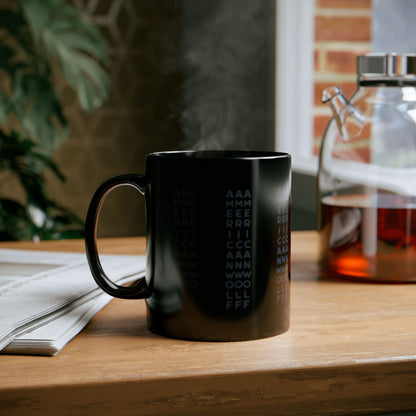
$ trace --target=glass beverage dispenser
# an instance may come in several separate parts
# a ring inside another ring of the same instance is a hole
[[[324,91],[322,100],[331,107],[333,114],[325,132],[320,153],[319,180],[319,223],[321,242],[320,262],[323,273],[331,276],[369,281],[416,282],[416,54],[368,54],[357,58],[358,88],[349,101],[338,87],[331,87]]]

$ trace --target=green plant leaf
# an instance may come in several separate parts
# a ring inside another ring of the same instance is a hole
[[[80,104],[84,110],[91,111],[100,106],[107,97],[108,85],[108,78],[106,72],[94,61],[82,54],[74,52],[71,53],[71,56],[65,56],[67,51],[62,51],[63,58],[68,60],[68,65],[63,65],[63,71],[69,83],[77,93]],[[70,60],[74,65],[69,64]]]
[[[11,53],[8,57],[7,66],[3,60],[1,66],[12,74],[16,67],[19,67],[20,65],[30,63],[29,65],[39,65],[43,59],[36,53],[30,31],[22,13],[19,9],[15,10],[8,8],[0,9],[0,26],[6,35],[1,37],[1,47],[8,48]]]
[[[26,202],[24,206],[18,202],[8,199],[0,199],[0,240],[43,239],[72,238],[83,238],[84,222],[74,213],[51,199],[47,196],[44,175],[45,169],[49,169],[62,180],[63,176],[58,167],[50,157],[38,152],[35,143],[29,139],[24,139],[15,132],[8,136],[0,129],[0,169],[8,169],[14,173],[26,192]]]
[[[6,122],[9,116],[10,108],[11,107],[8,98],[4,92],[0,90],[0,123],[2,124]]]
[[[0,198],[0,240],[67,238],[82,238],[84,229],[84,222],[72,212],[48,197],[44,175],[47,169],[63,181],[64,177],[51,157],[52,152],[66,136],[67,126],[59,98],[54,88],[52,70],[56,61],[66,80],[76,93],[82,108],[87,111],[95,110],[107,98],[109,86],[108,76],[103,66],[109,62],[105,43],[96,26],[84,20],[77,9],[63,0],[13,0],[0,9],[0,170],[8,171],[15,175],[26,195],[25,205],[9,199]]]
[[[29,106],[25,113],[22,126],[24,129],[23,133],[28,130],[30,137],[37,139],[41,137],[44,144],[44,150],[48,154],[52,154],[58,145],[67,135],[67,124],[62,112],[59,100],[54,89],[47,79],[41,76],[32,75],[25,78],[25,86],[27,90]]]
[[[33,229],[32,227],[24,206],[17,202],[9,199],[2,198],[0,201],[0,240],[5,241],[27,240],[31,238]]]
[[[23,135],[32,138],[46,154],[51,155],[56,148],[67,135],[67,127],[66,120],[62,112],[59,100],[54,89],[47,78],[40,74],[26,74],[19,70],[16,74],[13,85],[13,93],[11,97],[10,104],[19,119]]]
[[[5,44],[0,44],[0,68],[6,70],[6,71],[11,72],[13,67],[11,60],[14,58],[15,54],[14,50],[12,48]]]
[[[68,83],[76,92],[81,106],[85,111],[90,112],[102,104],[108,95],[109,84],[108,75],[97,62],[108,63],[105,43],[95,26],[83,20],[81,15],[75,8],[70,7],[61,0],[44,0],[38,3],[31,0],[18,0],[21,6],[31,29],[35,40],[39,47],[44,47],[48,53],[57,59],[66,78]]]
[[[26,36],[22,36],[22,29],[26,24],[26,23],[21,13],[9,8],[0,9],[0,26],[10,37],[14,38],[15,41],[20,42],[26,40]]]

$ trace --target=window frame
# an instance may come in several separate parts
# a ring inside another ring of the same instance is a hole
[[[315,0],[276,0],[276,45],[275,120],[275,147],[276,151],[289,152],[292,156],[293,171],[310,175],[317,175],[318,169],[318,159],[313,153],[313,81],[314,59],[314,22]]]

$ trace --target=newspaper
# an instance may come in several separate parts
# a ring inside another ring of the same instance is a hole
[[[74,337],[78,334],[96,313],[110,301],[111,297],[98,288],[90,273],[85,254],[0,249],[0,353],[55,355]],[[101,255],[100,259],[106,273],[118,284],[129,284],[145,274],[145,256]]]

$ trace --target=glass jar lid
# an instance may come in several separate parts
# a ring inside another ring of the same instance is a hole
[[[390,53],[386,54],[378,53],[371,53],[357,57],[357,70],[358,80],[361,85],[371,83],[377,83],[398,85],[403,84],[416,84],[416,54],[411,53],[401,54]]]

